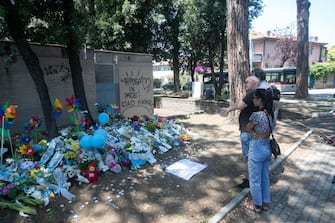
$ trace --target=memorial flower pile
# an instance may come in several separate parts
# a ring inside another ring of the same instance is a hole
[[[147,163],[152,164],[156,163],[155,154],[163,154],[173,148],[178,148],[183,146],[191,140],[191,132],[184,126],[173,121],[155,116],[151,117],[135,115],[131,118],[126,118],[121,115],[117,106],[113,105],[100,112],[97,118],[97,124],[88,127],[85,119],[79,111],[79,100],[72,97],[67,99],[65,108],[70,112],[74,112],[71,120],[74,125],[61,130],[59,136],[48,142],[40,135],[36,138],[36,130],[40,128],[42,119],[35,115],[24,125],[25,132],[21,135],[16,137],[15,144],[15,152],[12,157],[7,157],[0,167],[0,207],[19,211],[22,215],[29,214],[37,214],[34,206],[47,205],[55,194],[61,196],[68,200],[75,200],[75,195],[70,192],[71,183],[86,184],[97,182],[100,174],[109,171],[115,174],[120,174],[123,168],[129,168],[135,170]],[[58,99],[54,101],[55,117],[60,117],[63,106]]]

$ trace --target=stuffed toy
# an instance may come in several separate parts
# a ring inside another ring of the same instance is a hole
[[[68,165],[64,167],[66,171],[65,172],[71,184],[74,184],[76,181],[78,185],[81,185],[83,183],[89,183],[89,180],[80,174],[80,170],[79,169]]]
[[[97,182],[98,179],[97,176],[100,171],[100,170],[97,169],[96,164],[95,162],[91,162],[88,167],[87,169],[83,170],[83,173],[85,173],[89,182],[92,183]]]
[[[105,159],[105,162],[108,167],[109,167],[110,171],[114,172],[115,173],[120,173],[121,169],[120,163],[119,165],[116,160],[118,158],[114,158],[112,155],[108,154]]]
[[[106,165],[105,164],[100,153],[98,152],[96,152],[95,154],[95,158],[99,161],[98,162],[97,168],[103,172],[105,172],[110,168]]]

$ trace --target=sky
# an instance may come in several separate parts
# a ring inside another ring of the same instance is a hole
[[[262,14],[252,22],[252,30],[264,33],[269,30],[273,30],[277,28],[282,29],[288,26],[292,27],[293,24],[296,24],[296,16],[297,12],[296,5],[296,0],[263,0],[264,6]],[[310,13],[309,20],[309,36],[318,36],[318,42],[328,43],[327,47],[335,45],[335,28],[334,24],[335,8],[335,0],[308,0],[311,4],[309,9]],[[296,27],[295,32],[296,34]]]

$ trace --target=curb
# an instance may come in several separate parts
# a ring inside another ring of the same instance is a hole
[[[328,112],[313,112],[311,115],[312,118],[319,117],[329,117],[333,116],[333,114],[335,110],[335,109],[333,110],[332,110]]]
[[[247,196],[250,191],[250,189],[248,188],[244,188],[240,193],[240,194],[233,199],[211,218],[209,220],[207,223],[217,223],[219,222],[225,217],[235,208],[240,204],[243,199]],[[297,149],[300,144],[302,144],[305,139],[310,136],[313,131],[313,129],[309,128],[309,127],[302,124],[300,124],[309,129],[310,130],[306,132],[303,137],[301,137],[298,141],[288,148],[288,149],[283,155],[279,157],[271,164],[270,169],[270,173],[281,163],[285,160],[286,160],[289,155]]]

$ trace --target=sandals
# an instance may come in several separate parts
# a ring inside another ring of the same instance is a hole
[[[245,208],[256,213],[261,213],[262,211],[262,206],[258,206],[253,204],[254,203],[250,203],[246,202],[244,205]]]
[[[263,211],[268,211],[269,207],[269,204],[265,203],[263,203],[262,208]]]

